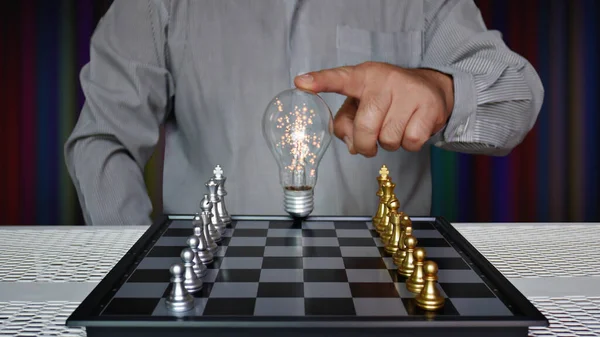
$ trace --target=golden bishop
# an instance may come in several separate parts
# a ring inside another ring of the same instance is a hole
[[[400,206],[399,200],[396,198],[395,194],[392,194],[392,196],[388,204],[387,203],[388,210],[388,214],[386,223],[386,227],[382,229],[381,235],[382,243],[387,244],[393,233],[393,227],[390,221],[391,221],[390,215],[392,211],[393,212],[397,214]]]
[[[392,234],[389,240],[384,244],[384,250],[389,254],[394,254],[398,250],[400,241],[400,235],[401,231],[400,224],[400,217],[402,213],[398,214],[396,210],[390,210],[390,214],[389,216],[390,220],[390,225],[392,228]]]

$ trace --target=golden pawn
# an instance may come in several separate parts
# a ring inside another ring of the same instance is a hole
[[[389,254],[393,254],[397,251],[399,247],[401,230],[400,223],[400,215],[395,210],[391,210],[389,215],[390,221],[390,227],[392,227],[392,231],[393,233],[389,239],[384,246],[384,250]]]
[[[424,264],[424,286],[420,292],[420,293],[415,296],[415,299],[417,306],[425,310],[433,311],[442,308],[445,302],[445,298],[442,296],[437,287],[438,274],[438,267],[436,263],[432,261],[426,261]]]
[[[380,222],[382,218],[385,213],[385,209],[382,205],[382,199],[384,195],[383,190],[383,186],[385,182],[390,180],[389,173],[388,169],[387,169],[386,165],[383,165],[378,173],[381,174],[377,177],[378,185],[378,190],[376,194],[379,198],[379,206],[376,212],[375,216],[372,217],[372,222],[375,227]]]
[[[393,195],[393,191],[395,187],[395,183],[389,180],[384,183],[382,188],[383,190],[383,195],[379,207],[382,211],[381,215],[381,219],[375,227],[380,235],[387,227],[389,223],[388,210],[388,204],[391,199]]]
[[[406,288],[411,292],[418,294],[423,289],[424,285],[424,266],[423,268],[425,257],[425,250],[422,248],[415,249],[413,254],[414,256],[414,268],[413,272],[406,282]]]
[[[407,226],[409,227],[404,227],[399,242],[399,246],[398,250],[394,253],[393,258],[393,263],[397,266],[399,267],[402,263],[404,259],[406,256],[406,247],[405,242],[406,237],[411,236],[412,236],[412,225]],[[402,227],[402,223],[401,221],[401,225]]]
[[[380,234],[383,243],[386,244],[390,239],[393,233],[393,226],[391,225],[390,218],[389,214],[392,212],[397,213],[400,206],[399,200],[396,198],[395,194],[393,194],[388,204],[387,205],[388,209],[387,224],[386,226]]]
[[[397,272],[401,275],[408,277],[410,277],[413,272],[414,268],[414,257],[413,253],[415,248],[417,244],[417,239],[411,235],[407,235],[405,241],[406,247],[407,247],[406,251],[406,255],[400,266],[398,268]]]

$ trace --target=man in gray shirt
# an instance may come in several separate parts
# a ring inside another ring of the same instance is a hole
[[[165,125],[166,142],[163,184],[164,213],[192,213],[198,210],[199,202],[206,190],[205,184],[217,164],[222,166],[227,177],[227,206],[231,214],[284,214],[278,169],[261,133],[261,117],[269,101],[282,90],[296,86],[320,92],[335,114],[335,136],[319,167],[313,215],[372,215],[376,209],[376,177],[382,164],[388,166],[402,210],[411,215],[428,215],[432,192],[429,146],[485,155],[505,155],[521,142],[536,121],[543,98],[543,88],[535,71],[525,59],[508,49],[497,32],[487,30],[472,0],[314,0],[310,1],[278,0],[116,0],[97,27],[91,42],[91,59],[80,74],[86,101],[78,121],[65,146],[66,162],[88,225],[149,225],[152,207],[143,178],[144,169],[158,142],[160,125]]]

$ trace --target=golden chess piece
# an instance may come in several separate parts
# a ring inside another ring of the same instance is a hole
[[[396,210],[391,210],[389,216],[390,220],[390,226],[392,229],[392,234],[389,240],[385,243],[384,248],[385,252],[389,254],[393,254],[397,251],[399,247],[401,230],[400,223],[400,214],[397,213]]]
[[[395,194],[393,194],[388,204],[387,205],[388,209],[388,213],[387,217],[386,226],[382,231],[380,234],[382,241],[384,244],[388,242],[391,237],[393,233],[393,226],[391,225],[390,218],[389,214],[392,212],[397,213],[400,206],[399,200],[396,198]]]
[[[406,227],[404,227],[400,237],[399,246],[398,250],[393,254],[393,262],[396,266],[400,267],[403,261],[406,256],[406,243],[405,245],[406,240],[405,240],[407,236],[412,236],[412,230],[413,232],[412,225],[410,224]],[[401,227],[403,226],[402,223],[402,219],[401,222]]]
[[[380,170],[377,178],[378,184],[378,190],[376,194],[379,198],[379,206],[376,212],[375,216],[372,217],[372,222],[375,227],[380,222],[382,218],[385,213],[385,209],[382,203],[382,199],[384,195],[383,186],[385,182],[390,180],[389,173],[388,169],[387,169],[386,165],[383,165]]]
[[[417,244],[417,239],[411,235],[407,235],[405,241],[406,247],[406,255],[397,270],[398,274],[408,277],[410,277],[414,270],[414,257],[413,253],[415,248]]]
[[[413,272],[410,277],[406,281],[406,288],[411,292],[419,294],[423,288],[425,283],[424,278],[424,268],[425,252],[424,248],[416,248],[413,253],[414,259],[414,268]]]
[[[436,263],[432,261],[426,261],[424,264],[424,285],[422,289],[415,297],[416,305],[424,310],[434,311],[440,309],[444,306],[445,300],[437,287],[438,275],[438,267]]]
[[[383,195],[379,206],[383,208],[382,218],[375,227],[380,235],[387,227],[389,223],[388,210],[388,204],[394,194],[393,191],[395,187],[395,183],[389,180],[384,183],[382,188],[383,190]]]

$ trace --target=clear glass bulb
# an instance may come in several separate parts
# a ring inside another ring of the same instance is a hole
[[[294,217],[302,218],[308,216],[314,208],[314,189],[317,182],[318,166],[331,141],[333,133],[333,118],[330,108],[320,96],[314,93],[299,89],[289,89],[280,93],[270,102],[265,111],[262,122],[263,134],[279,167],[279,177],[284,193],[284,208],[287,213]]]

